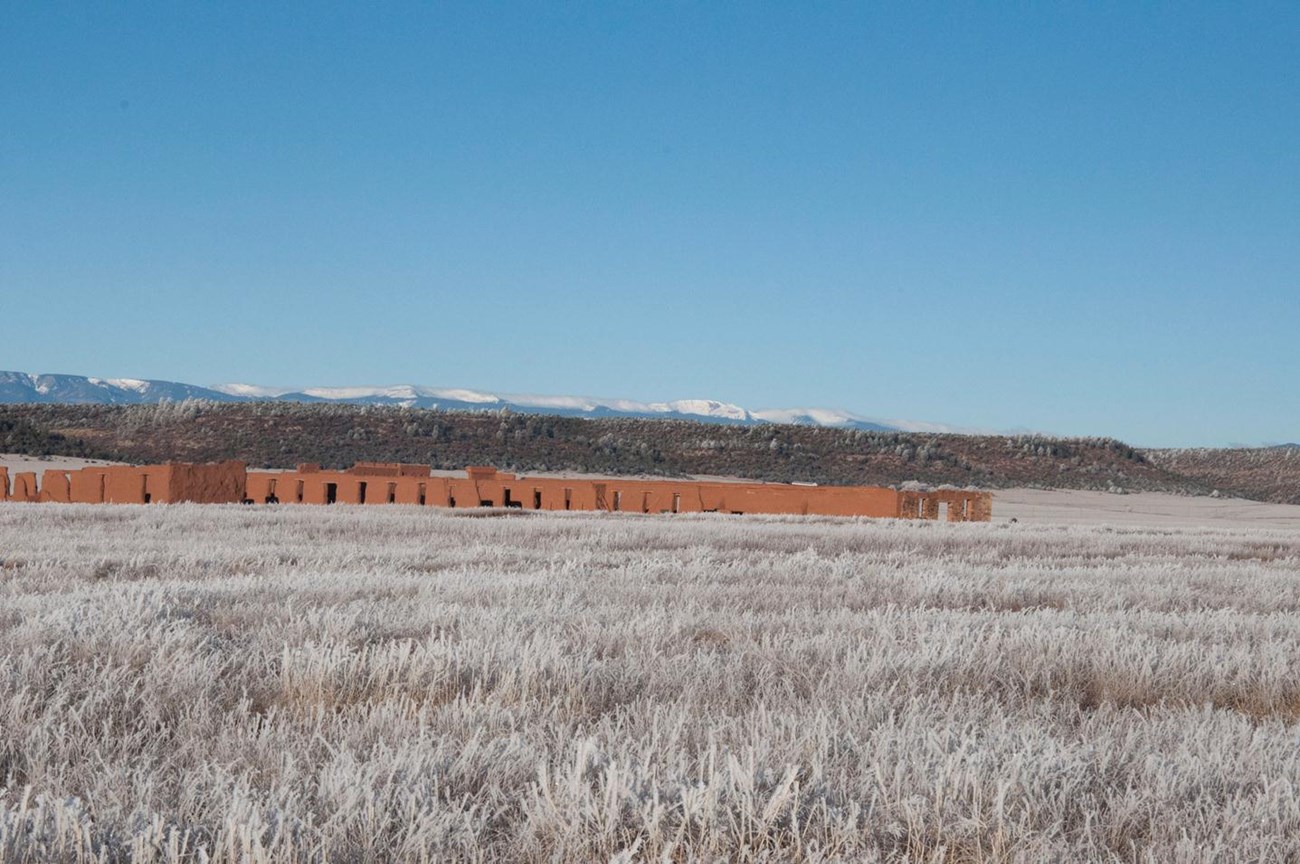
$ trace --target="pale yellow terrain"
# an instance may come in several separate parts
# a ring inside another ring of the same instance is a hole
[[[0,467],[6,468],[11,475],[20,472],[42,472],[47,469],[70,470],[75,470],[86,467],[119,464],[123,464],[110,461],[57,456],[39,457],[17,454],[0,454]]]
[[[1121,494],[1073,490],[1008,489],[994,491],[993,510],[994,522],[1008,522],[1014,518],[1020,523],[1043,524],[1110,524],[1126,526],[1164,527],[1283,528],[1300,530],[1300,506],[1265,503],[1241,499],[1186,496],[1148,492]]]

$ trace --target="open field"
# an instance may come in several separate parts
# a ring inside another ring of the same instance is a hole
[[[1120,495],[1097,491],[1073,490],[1006,489],[994,492],[994,521],[1007,522],[1014,518],[1019,523],[1071,525],[1102,525],[1157,528],[1164,527],[1196,528],[1201,527],[1253,529],[1270,528],[1300,531],[1300,505],[1267,503],[1236,498],[1218,498],[1147,492]]]
[[[0,860],[7,861],[633,861],[1279,861],[1300,857],[1300,536],[1295,531],[939,523],[755,517],[538,515],[500,518],[416,508],[13,505],[0,505]]]
[[[123,464],[106,460],[56,456],[46,456],[42,457],[0,452],[0,467],[8,469],[10,475],[20,472],[35,472],[39,474],[47,470],[59,470],[70,471],[92,466]]]

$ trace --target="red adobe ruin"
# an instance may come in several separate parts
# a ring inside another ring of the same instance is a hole
[[[990,521],[991,493],[967,490],[902,491],[884,487],[845,487],[796,484],[654,480],[610,477],[580,479],[522,476],[485,466],[467,467],[464,477],[434,476],[426,465],[362,462],[346,470],[322,470],[319,465],[305,464],[292,471],[248,471],[242,462],[230,461],[216,464],[173,463],[148,466],[114,466],[45,471],[38,488],[35,472],[19,472],[12,478],[0,467],[0,500],[76,503],[251,503],[380,505],[397,504],[454,508],[497,507],[527,510],[656,513],[703,512],[853,516],[961,521]]]

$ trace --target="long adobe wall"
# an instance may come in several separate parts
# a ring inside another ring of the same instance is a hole
[[[75,503],[254,503],[383,505],[394,504],[456,508],[500,507],[542,511],[594,511],[648,513],[722,512],[736,514],[781,514],[987,521],[991,518],[991,493],[964,490],[900,491],[879,487],[851,487],[606,478],[582,479],[519,476],[486,467],[469,467],[463,477],[432,476],[426,465],[361,463],[346,471],[326,471],[315,465],[302,465],[290,472],[248,472],[243,462],[212,464],[173,464],[142,466],[97,466],[74,470],[45,470],[39,484],[34,472],[19,472],[11,476],[0,467],[0,500]]]
[[[35,472],[18,472],[10,483],[5,468],[0,468],[0,500],[69,503],[236,503],[244,499],[247,472],[243,462],[232,461],[212,464],[190,464],[180,463],[140,466],[94,466],[76,470],[45,470],[38,486]]]
[[[291,472],[248,472],[246,499],[254,503],[352,504],[357,505],[405,504],[456,508],[475,507],[503,507],[527,510],[662,513],[712,512],[943,519],[950,521],[988,521],[991,517],[991,493],[962,490],[903,492],[881,487],[828,487],[795,485],[604,478],[594,480],[519,476],[489,468],[469,468],[464,477],[432,477],[424,466],[363,464],[345,471],[324,471],[312,464]]]

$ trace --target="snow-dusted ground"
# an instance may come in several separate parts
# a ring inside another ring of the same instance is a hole
[[[1120,495],[1094,491],[1012,489],[994,491],[993,511],[995,522],[1008,522],[1013,518],[1022,523],[1047,524],[1111,525],[1157,527],[1279,528],[1300,530],[1300,506],[1257,502],[1242,499],[1198,497],[1146,492]]]
[[[0,467],[7,468],[11,476],[18,472],[42,472],[48,469],[75,470],[88,466],[122,464],[103,460],[85,459],[55,456],[42,458],[17,454],[0,454]]]
[[[1300,579],[1300,532],[1273,529],[1104,527],[799,518],[553,514],[502,520],[481,512],[402,507],[0,505],[0,862],[101,861],[293,864],[310,861],[724,862],[1209,862],[1300,861]]]

